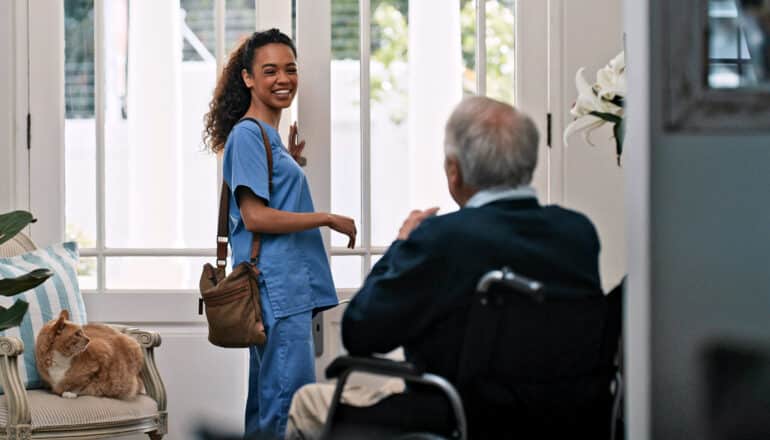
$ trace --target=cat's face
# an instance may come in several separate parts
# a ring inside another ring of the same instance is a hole
[[[86,348],[90,340],[84,333],[81,326],[74,323],[68,320],[68,312],[64,309],[60,314],[59,318],[48,322],[41,331],[50,332],[53,336],[51,349],[58,352],[67,358],[83,352]]]

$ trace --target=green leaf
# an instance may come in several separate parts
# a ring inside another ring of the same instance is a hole
[[[53,275],[53,273],[48,269],[42,268],[40,269],[36,269],[29,273],[15,278],[10,278],[0,279],[0,295],[7,296],[12,296],[36,287]]]
[[[621,118],[620,122],[616,123],[613,128],[613,132],[615,140],[616,146],[617,162],[619,167],[621,164],[621,157],[623,150],[623,145],[625,133],[625,121]]]
[[[33,218],[32,214],[26,211],[12,211],[12,212],[0,215],[0,245],[9,240],[30,223],[37,221]]]
[[[0,331],[20,325],[27,311],[29,304],[22,300],[17,300],[10,309],[6,310],[0,312]]]
[[[595,111],[591,111],[590,114],[610,123],[616,124],[622,121],[623,118],[619,116],[609,113]]]

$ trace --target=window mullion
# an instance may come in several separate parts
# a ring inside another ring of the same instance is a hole
[[[353,249],[350,249],[342,247],[332,247],[328,253],[332,256],[352,256],[350,255],[359,256],[365,258],[368,256],[384,254],[387,251],[388,247],[378,246],[373,246],[366,249],[362,247]]]
[[[103,257],[212,257],[216,256],[216,249],[212,248],[110,248],[106,249],[90,248],[84,248],[80,250],[80,255],[84,257],[102,256]]]
[[[94,109],[96,145],[96,211],[97,235],[96,239],[97,275],[97,291],[105,291],[105,280],[106,266],[104,253],[105,247],[106,211],[105,206],[106,192],[105,185],[105,113],[106,100],[105,65],[106,61],[105,50],[105,9],[104,0],[96,0],[94,4]]]
[[[486,46],[486,0],[476,0],[476,70],[477,74],[476,79],[477,95],[482,96],[486,96],[487,83]]]
[[[360,55],[360,113],[361,147],[361,186],[362,190],[361,197],[361,245],[365,252],[362,261],[362,280],[370,268],[371,255],[371,174],[370,166],[371,148],[370,81],[370,55],[371,49],[370,0],[359,0]]]
[[[218,81],[225,62],[226,49],[225,46],[225,21],[226,15],[225,4],[225,0],[215,0],[214,7],[214,20],[216,47],[215,45],[216,68],[216,81]],[[217,155],[217,188],[221,188],[223,179],[222,168],[222,159],[223,155]],[[218,207],[219,199],[219,192],[216,190],[216,202]]]

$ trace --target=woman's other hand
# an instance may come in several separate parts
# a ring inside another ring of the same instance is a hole
[[[292,157],[300,166],[305,166],[308,160],[300,154],[303,152],[305,145],[305,140],[300,141],[297,126],[296,120],[289,128],[289,152]]]
[[[348,236],[349,240],[347,247],[351,249],[355,248],[355,242],[357,234],[357,230],[353,219],[348,217],[334,214],[329,214],[329,221],[328,226],[333,230]]]

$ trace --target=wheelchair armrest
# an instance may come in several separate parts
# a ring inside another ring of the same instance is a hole
[[[339,356],[326,369],[326,378],[338,378],[321,439],[328,440],[332,438],[332,424],[342,399],[342,393],[348,376],[355,371],[397,377],[402,379],[432,386],[442,390],[452,408],[457,424],[457,439],[467,440],[467,425],[461,399],[455,388],[444,378],[425,372],[425,368],[406,361],[396,361],[384,358],[371,357]],[[407,436],[411,438],[418,438],[413,436]]]
[[[347,371],[359,371],[383,375],[402,377],[420,376],[424,373],[424,369],[412,363],[404,361],[396,361],[384,358],[370,357],[340,356],[335,359],[327,368],[325,372],[327,378],[337,378]]]

